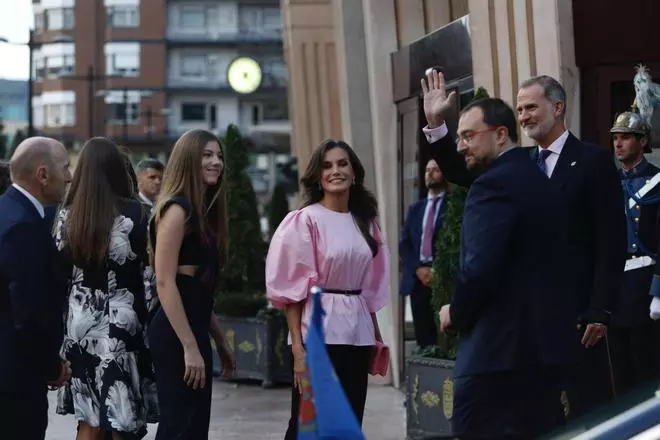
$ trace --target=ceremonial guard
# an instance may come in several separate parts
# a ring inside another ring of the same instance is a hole
[[[627,220],[628,258],[625,265],[624,280],[612,319],[608,339],[614,388],[619,395],[644,382],[656,380],[660,367],[660,322],[651,319],[649,310],[652,298],[649,294],[654,272],[660,274],[660,264],[656,263],[660,233],[660,169],[646,160],[643,154],[651,152],[651,125],[640,114],[634,103],[632,109],[617,116],[611,129],[615,157],[621,164],[620,174],[624,193],[624,203]],[[660,297],[660,276],[656,291]]]

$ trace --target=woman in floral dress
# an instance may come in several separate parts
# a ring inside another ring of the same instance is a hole
[[[68,308],[62,354],[71,363],[72,373],[70,384],[59,391],[57,413],[74,414],[78,424],[77,440],[102,439],[110,432],[113,440],[140,439],[146,434],[146,422],[153,422],[155,391],[151,385],[152,368],[145,342],[145,325],[148,314],[145,297],[144,271],[148,260],[146,252],[148,216],[135,197],[125,162],[116,145],[104,138],[92,138],[83,147],[72,183],[55,223],[55,237],[69,280]]]

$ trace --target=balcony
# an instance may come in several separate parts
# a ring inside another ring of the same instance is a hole
[[[167,34],[167,41],[170,46],[183,46],[196,45],[200,46],[217,45],[234,45],[257,44],[271,44],[282,45],[282,29],[269,29],[239,28],[234,32],[226,32],[215,30],[200,28],[195,29],[187,28],[186,29],[169,27]]]
[[[167,88],[173,91],[179,91],[202,92],[206,91],[227,92],[233,92],[227,81],[226,76],[224,72],[216,75],[206,75],[194,77],[177,75],[176,73],[171,72],[168,78]],[[264,69],[261,86],[255,93],[281,90],[285,90],[288,86],[288,77],[279,74],[277,75]]]

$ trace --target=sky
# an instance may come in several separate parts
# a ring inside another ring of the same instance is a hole
[[[0,0],[0,39],[6,39],[13,43],[26,43],[29,37],[29,29],[33,26],[32,7],[32,0]],[[27,79],[29,75],[29,52],[26,45],[19,46],[0,42],[0,78],[23,79]]]

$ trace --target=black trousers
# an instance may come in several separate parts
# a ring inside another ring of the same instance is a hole
[[[612,372],[610,368],[611,353],[609,342],[609,335],[594,346],[586,349],[580,342],[584,332],[578,332],[576,343],[580,344],[578,359],[576,363],[566,368],[564,377],[563,386],[567,398],[566,419],[572,420],[599,406],[608,403],[614,396],[612,380]]]
[[[368,346],[336,345],[326,345],[329,357],[339,381],[360,424],[362,423],[366,399],[372,347]],[[291,415],[287,431],[285,435],[285,440],[296,440],[297,436],[300,396],[298,389],[292,386]]]
[[[413,319],[413,324],[416,342],[419,347],[424,347],[437,344],[438,337],[435,319],[431,301],[432,297],[432,289],[426,286],[417,280],[415,286],[410,295],[410,300]]]
[[[47,391],[44,385],[43,390],[33,391],[22,390],[15,392],[0,392],[0,437],[3,440],[44,440],[48,421],[48,408]]]
[[[563,423],[563,414],[560,400],[561,392],[561,373],[559,369],[547,367],[538,367],[517,371],[510,371],[454,378],[454,407],[452,419],[453,435],[462,440],[530,440],[555,429]]]
[[[613,328],[608,331],[609,344],[613,367],[614,379],[617,394],[622,394],[644,383],[660,380],[660,322],[655,322],[648,319],[645,324],[624,328]]]

